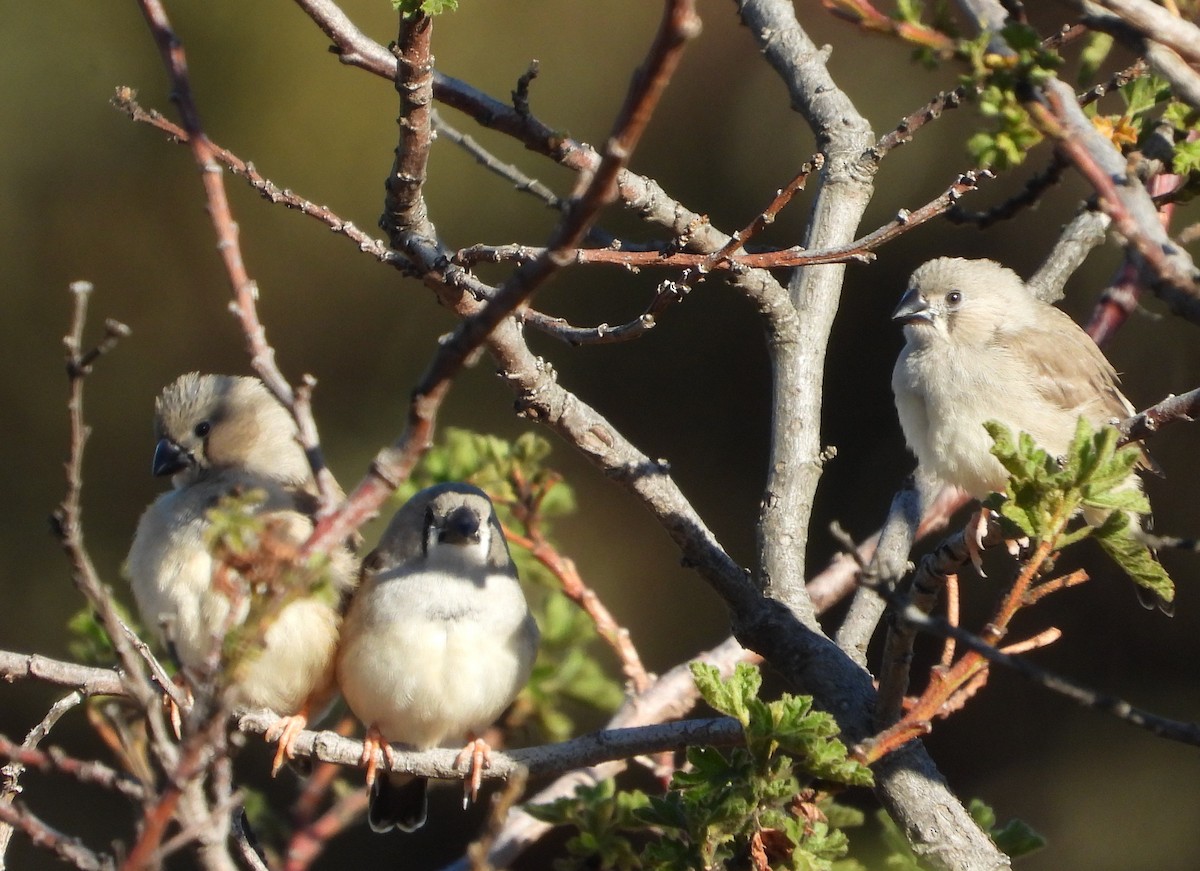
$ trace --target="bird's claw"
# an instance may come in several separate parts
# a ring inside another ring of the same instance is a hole
[[[366,766],[366,783],[369,788],[373,785],[377,775],[378,761],[378,753],[382,751],[388,770],[392,767],[394,760],[394,752],[390,744],[384,740],[377,727],[371,726],[363,740],[363,750],[358,764]]]
[[[1005,544],[1007,550],[1012,557],[1017,558],[1030,547],[1030,540],[1028,536],[1023,535],[1014,539],[1006,539]]]
[[[264,733],[264,737],[267,742],[279,742],[273,761],[271,771],[272,778],[276,775],[286,760],[290,760],[295,757],[294,746],[297,738],[307,725],[308,719],[306,712],[302,711],[292,716],[282,717]]]
[[[490,764],[489,757],[491,749],[487,742],[480,738],[474,738],[459,753],[455,761],[455,769],[467,764],[467,775],[464,779],[464,791],[463,804],[464,810],[471,803],[477,800],[482,781],[483,770]]]
[[[986,578],[987,576],[983,569],[981,554],[984,547],[984,539],[987,534],[992,511],[981,507],[971,518],[968,522],[965,536],[968,554],[974,569],[981,578]]]
[[[180,707],[175,701],[172,695],[168,693],[163,698],[163,705],[176,740],[182,740],[182,712]],[[191,691],[181,675],[175,675],[174,680],[175,685],[183,690],[187,705],[189,709],[194,699]]]

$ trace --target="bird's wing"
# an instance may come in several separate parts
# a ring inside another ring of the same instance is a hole
[[[1031,385],[1041,399],[1076,417],[1082,415],[1094,424],[1104,424],[1110,419],[1123,419],[1135,413],[1134,407],[1120,390],[1119,376],[1104,354],[1085,332],[1068,315],[1051,306],[1047,312],[1050,319],[1046,326],[1027,327],[1009,333],[1001,339],[1010,354],[1024,362],[1030,374]],[[1142,447],[1141,467],[1154,471],[1159,467]]]

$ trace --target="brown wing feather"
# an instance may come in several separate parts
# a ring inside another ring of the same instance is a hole
[[[1009,351],[1027,363],[1032,374],[1032,386],[1043,399],[1098,424],[1106,423],[1111,419],[1122,419],[1135,413],[1135,408],[1120,390],[1119,376],[1097,345],[1069,316],[1053,306],[1046,306],[1048,326],[1027,328],[1008,334],[1005,338]],[[1139,467],[1161,474],[1158,466],[1143,446]]]

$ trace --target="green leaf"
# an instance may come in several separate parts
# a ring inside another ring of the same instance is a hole
[[[421,14],[433,16],[446,12],[455,11],[458,5],[458,0],[390,0],[393,9],[405,15],[414,15]]]
[[[73,659],[83,664],[101,666],[110,666],[117,660],[116,652],[108,635],[94,611],[89,607],[85,607],[68,618],[67,627],[69,636],[68,649]],[[150,637],[140,629],[138,622],[124,605],[114,600],[113,605],[117,615],[140,637],[145,638]],[[163,664],[169,666],[169,661]]]
[[[996,846],[1012,858],[1029,854],[1045,846],[1046,840],[1026,823],[1018,819],[1010,820],[1002,826],[997,826],[995,813],[992,808],[978,798],[974,798],[969,802],[968,810],[973,820],[983,829],[988,832]]]
[[[1195,141],[1184,141],[1175,145],[1172,166],[1173,172],[1180,175],[1187,175],[1193,172],[1200,171],[1200,140]]]
[[[1131,486],[1125,489],[1102,489],[1098,492],[1093,492],[1094,485],[1084,486],[1082,501],[1084,505],[1100,509],[1121,510],[1138,514],[1147,514],[1150,510],[1150,504],[1143,493]]]
[[[1154,108],[1157,104],[1167,102],[1171,96],[1169,84],[1156,76],[1150,75],[1135,79],[1121,89],[1121,93],[1125,101],[1127,114],[1136,115],[1146,112]]]
[[[1018,819],[1014,819],[1009,821],[1002,826],[991,830],[990,834],[997,847],[1012,858],[1017,858],[1034,852],[1046,846],[1047,840],[1026,823]]]
[[[761,684],[761,675],[756,667],[743,663],[739,663],[729,681],[721,681],[719,670],[714,666],[701,662],[692,662],[691,669],[697,688],[707,703],[716,710],[736,719],[745,727],[749,725],[748,699],[755,698]]]
[[[1174,584],[1164,568],[1153,555],[1149,548],[1134,537],[1128,518],[1123,512],[1114,512],[1095,533],[1095,537],[1105,551],[1138,585],[1150,590],[1166,602],[1174,600]]]

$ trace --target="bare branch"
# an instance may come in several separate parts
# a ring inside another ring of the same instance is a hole
[[[1036,273],[1026,283],[1037,297],[1047,302],[1054,302],[1063,298],[1065,285],[1070,276],[1080,267],[1090,252],[1104,241],[1111,220],[1101,212],[1085,209],[1078,214],[1061,233],[1055,246]]]
[[[145,797],[145,790],[140,782],[126,774],[94,761],[85,761],[69,757],[56,747],[44,752],[31,747],[17,745],[0,735],[0,756],[43,773],[59,773],[82,783],[94,785],[111,790],[139,802]]]
[[[1200,62],[1200,30],[1192,22],[1171,13],[1168,9],[1147,0],[1094,0],[1095,5],[1108,9],[1149,39],[1164,44],[1190,62]]]
[[[36,654],[21,654],[8,651],[0,651],[0,679],[9,682],[19,679],[35,679],[61,686],[75,688],[87,695],[128,695],[121,673],[113,668],[91,667],[52,659]]]
[[[395,443],[377,454],[367,476],[339,511],[319,523],[305,549],[309,553],[343,538],[348,528],[370,515],[408,474],[427,445],[438,407],[463,364],[505,324],[512,324],[511,315],[525,304],[531,295],[570,261],[570,252],[579,245],[601,209],[615,197],[617,179],[637,143],[678,61],[685,41],[697,32],[699,23],[689,0],[677,0],[668,4],[645,65],[634,80],[598,168],[564,212],[544,255],[521,269],[491,295],[486,304],[466,318],[440,348],[413,394],[407,429]],[[411,255],[427,282],[437,288],[454,284],[451,268],[435,239],[397,227],[393,245]]]
[[[1122,442],[1140,441],[1154,434],[1165,424],[1179,420],[1191,422],[1200,412],[1200,387],[1181,395],[1170,397],[1119,423],[1117,429],[1121,432]]]
[[[553,774],[602,762],[698,744],[723,745],[740,743],[743,739],[742,727],[730,717],[679,721],[631,728],[613,729],[584,735],[554,744],[492,753],[484,777],[490,779],[506,779],[522,766],[533,776]],[[457,751],[449,748],[421,751],[396,750],[390,769],[383,753],[379,754],[379,768],[384,770],[443,779],[461,779],[465,773],[456,766]],[[361,767],[363,742],[332,733],[304,731],[296,738],[296,754],[351,767]],[[242,714],[238,722],[240,730],[252,733],[265,733],[279,718],[266,710]]]
[[[0,802],[0,821],[22,831],[36,847],[52,852],[65,862],[82,871],[115,871],[117,864],[113,856],[96,852],[86,847],[81,840],[53,829],[21,805],[11,805]]]
[[[1187,253],[1173,242],[1162,228],[1155,205],[1140,182],[1128,172],[1125,159],[1080,110],[1073,91],[1062,82],[1052,79],[1043,86],[1047,104],[1032,102],[1027,105],[1034,119],[1100,194],[1100,207],[1112,218],[1114,228],[1127,239],[1157,277],[1150,285],[1174,312],[1200,324],[1200,287],[1196,282],[1196,269]]]

